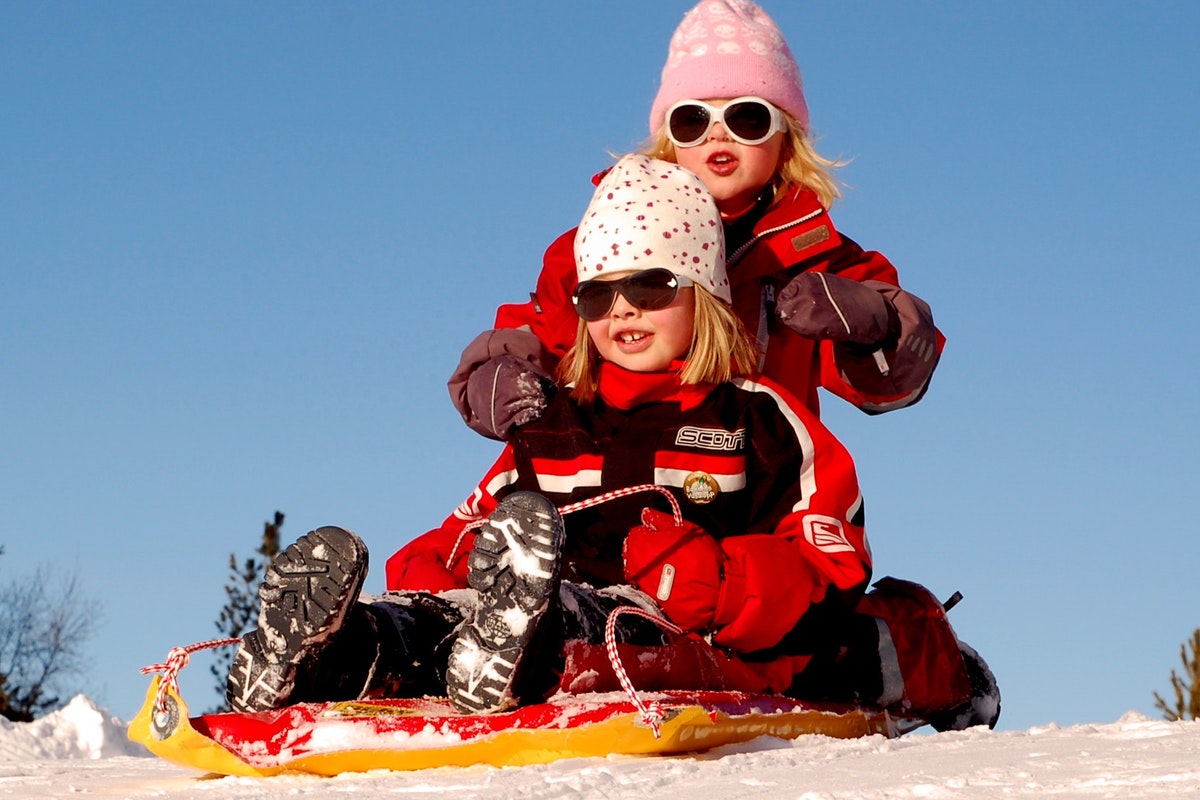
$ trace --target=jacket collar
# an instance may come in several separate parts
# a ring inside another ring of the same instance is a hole
[[[622,410],[629,410],[639,405],[655,402],[678,402],[684,411],[694,408],[700,404],[713,388],[711,384],[682,384],[680,373],[685,363],[682,359],[672,362],[667,370],[659,372],[635,372],[606,361],[600,363],[598,374],[598,393],[607,404]]]

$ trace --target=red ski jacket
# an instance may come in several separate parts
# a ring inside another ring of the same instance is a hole
[[[735,309],[764,351],[759,371],[801,399],[814,413],[820,413],[816,388],[821,386],[867,412],[880,413],[913,404],[924,394],[946,340],[934,325],[928,304],[899,287],[896,269],[880,252],[866,251],[836,230],[828,213],[811,190],[798,187],[768,206],[747,233],[739,230],[752,220],[744,218],[727,225],[728,266]],[[895,306],[900,324],[899,340],[886,346],[882,353],[891,368],[884,376],[875,357],[862,348],[801,337],[774,315],[774,299],[791,278],[803,271],[820,271],[865,283],[883,294]],[[557,238],[546,251],[536,289],[528,303],[501,305],[496,316],[496,329],[528,328],[541,343],[553,363],[573,345],[579,321],[570,298],[577,280],[573,249],[574,229]]]
[[[871,559],[864,532],[862,500],[851,455],[805,406],[769,379],[740,379],[715,386],[681,386],[676,373],[631,373],[607,362],[600,369],[600,397],[584,406],[560,391],[540,420],[520,428],[470,497],[437,529],[422,535],[393,555],[387,563],[387,589],[438,591],[465,587],[472,536],[462,534],[468,522],[486,517],[506,494],[516,490],[540,491],[559,507],[644,483],[667,487],[681,505],[683,518],[710,533],[719,543],[724,611],[711,632],[713,643],[744,653],[772,648],[813,608],[850,610],[857,604],[871,576]],[[622,545],[646,506],[670,512],[666,499],[651,491],[621,498],[567,515],[563,578],[599,587],[624,583]]]

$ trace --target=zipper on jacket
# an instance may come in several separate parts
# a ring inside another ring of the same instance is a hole
[[[761,372],[765,364],[769,339],[769,319],[773,311],[775,300],[774,286],[767,281],[763,286],[760,302],[760,311],[756,335],[759,354],[757,369]],[[727,271],[754,245],[762,238],[788,229],[812,220],[825,213],[825,209],[819,208],[799,218],[763,231],[753,236],[726,259]]]
[[[774,311],[775,299],[774,285],[766,281],[763,286],[760,304],[760,315],[757,334],[757,342],[759,355],[757,369],[760,373],[764,370],[769,338],[769,320]]]
[[[804,216],[781,225],[763,231],[753,236],[730,256],[727,256],[726,263],[727,269],[732,268],[737,261],[755,244],[762,238],[788,229],[812,220],[825,213],[825,209],[821,208],[811,212]]]

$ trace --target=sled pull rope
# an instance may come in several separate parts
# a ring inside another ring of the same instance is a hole
[[[655,484],[642,484],[622,489],[609,491],[588,499],[558,507],[559,514],[564,516],[573,512],[596,506],[612,500],[643,492],[654,491],[664,494],[671,506],[674,520],[677,525],[681,525],[683,521],[681,509],[677,500],[668,488]],[[459,555],[459,549],[467,534],[487,524],[487,518],[472,521],[466,524],[456,540],[446,563],[448,568],[452,568]]]
[[[167,714],[166,698],[168,690],[179,694],[178,673],[189,663],[191,654],[198,651],[237,644],[241,641],[239,637],[209,640],[184,647],[174,647],[170,651],[165,662],[147,666],[140,669],[141,674],[162,673],[163,677],[156,695],[155,707],[160,714]]]
[[[636,606],[620,606],[611,611],[607,617],[605,631],[605,646],[610,662],[621,685],[633,705],[638,709],[641,721],[652,729],[655,739],[661,738],[661,728],[666,716],[661,704],[654,700],[644,703],[639,696],[621,661],[617,648],[615,625],[618,617],[623,614],[630,614],[642,617],[675,634],[682,634],[683,630],[669,621]]]
[[[642,492],[655,491],[665,495],[671,506],[674,519],[677,525],[682,524],[683,520],[681,510],[678,502],[672,493],[665,487],[654,484],[642,484],[622,489],[609,491],[588,499],[560,507],[559,512],[564,516],[573,512],[596,506],[609,501]]]

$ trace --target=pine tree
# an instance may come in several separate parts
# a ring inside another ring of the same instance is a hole
[[[1174,721],[1190,719],[1195,720],[1200,719],[1200,628],[1196,628],[1189,642],[1181,644],[1180,653],[1183,669],[1182,676],[1171,670],[1171,683],[1175,697],[1174,706],[1169,706],[1162,696],[1154,692],[1156,707],[1163,712],[1165,720]],[[1187,654],[1190,645],[1191,655]]]
[[[256,625],[258,610],[257,590],[262,580],[266,566],[279,551],[280,529],[284,520],[284,514],[276,510],[273,521],[265,522],[261,542],[254,555],[246,559],[240,566],[236,554],[231,553],[229,557],[229,579],[225,587],[227,601],[215,624],[220,638],[238,638]],[[229,710],[224,700],[226,680],[234,655],[232,647],[217,650],[210,670],[216,681],[216,689],[220,702],[215,711]]]

